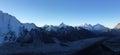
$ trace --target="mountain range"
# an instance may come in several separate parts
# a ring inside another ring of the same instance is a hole
[[[78,49],[76,48],[78,47],[74,48],[74,46],[75,44],[75,47],[77,43],[78,45],[83,42],[80,41],[86,39],[85,41],[89,42],[91,39],[93,42],[88,43],[91,44],[95,41],[96,43],[97,41],[92,39],[97,38],[95,39],[99,40],[103,39],[104,36],[108,37],[115,36],[119,36],[120,30],[119,32],[120,26],[120,22],[115,28],[111,29],[106,27],[100,24],[93,25],[89,24],[85,24],[82,26],[70,26],[63,23],[59,24],[61,25],[56,26],[50,25],[46,25],[42,27],[38,27],[33,23],[22,23],[13,16],[7,13],[5,13],[1,11],[0,12],[0,44],[2,45],[4,44],[5,46],[7,42],[7,44],[13,43],[22,46],[35,46],[33,47],[43,46],[41,45],[46,46],[46,47],[43,48],[44,51],[44,48],[48,48],[49,49],[49,48],[54,49],[51,45],[47,45],[50,44],[54,44],[55,49],[56,49],[59,48],[59,50],[55,50],[58,51],[60,51],[60,49],[61,48],[64,48],[59,46],[69,46],[68,49],[66,48],[65,47],[66,51],[69,49],[72,49],[71,45],[72,46],[73,46],[73,47],[73,49],[74,49]],[[101,36],[103,37],[99,39],[100,36]],[[46,51],[51,51],[49,50],[45,50]],[[63,49],[61,49],[62,52]],[[47,47],[50,46],[52,47]],[[58,47],[55,47],[56,46]],[[78,48],[79,50],[79,47]]]

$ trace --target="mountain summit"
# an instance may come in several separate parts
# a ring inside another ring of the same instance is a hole
[[[69,25],[67,25],[62,22],[59,26],[59,28],[65,28]]]
[[[118,23],[115,27],[115,29],[120,29],[120,23]]]

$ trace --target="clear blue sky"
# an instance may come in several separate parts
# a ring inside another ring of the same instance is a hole
[[[80,25],[86,23],[91,24],[95,24],[99,23],[111,28],[115,26],[116,24],[120,22],[120,0],[0,0],[0,10],[3,10],[1,11],[6,12],[16,17],[17,17],[17,19],[24,23],[28,22],[30,23],[34,23],[38,26],[42,26],[46,24],[54,25],[58,25],[62,22],[64,22],[66,24],[75,26],[76,25]]]

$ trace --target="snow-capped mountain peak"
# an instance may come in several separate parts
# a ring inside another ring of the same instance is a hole
[[[94,30],[94,32],[99,33],[101,33],[109,31],[109,28],[106,27],[100,24],[97,24],[93,26]]]
[[[115,29],[120,29],[120,23],[118,23],[115,27]]]
[[[109,31],[108,30],[108,28],[103,26],[104,25],[98,24],[94,25],[88,24],[84,24],[83,27],[84,28],[95,33],[100,33]]]
[[[100,24],[97,24],[93,26],[95,30],[101,30],[105,28],[104,26]]]
[[[62,22],[59,26],[59,28],[65,28],[69,25],[67,25]]]
[[[90,24],[84,24],[83,27],[84,28],[91,31],[93,30],[93,26]]]

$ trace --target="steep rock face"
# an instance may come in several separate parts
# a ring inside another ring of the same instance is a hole
[[[22,32],[23,32],[24,29],[27,29],[29,32],[31,29],[35,29],[37,27],[33,24],[28,24],[30,23],[23,24],[19,21],[13,16],[8,14],[9,13],[3,13],[1,10],[0,12],[0,43],[5,42],[15,41],[16,38],[20,37]]]
[[[16,36],[18,36],[20,32],[21,23],[13,16],[10,15],[6,13],[3,13],[1,10],[0,13],[0,35],[3,35],[11,31],[12,32],[14,32]]]

